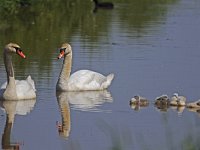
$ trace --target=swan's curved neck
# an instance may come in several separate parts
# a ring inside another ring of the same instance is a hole
[[[4,61],[5,67],[7,74],[7,81],[9,84],[9,77],[13,77],[14,79],[14,71],[12,63],[12,55],[10,54],[8,54],[4,52]]]
[[[12,63],[12,55],[5,52],[4,53],[4,61],[5,67],[7,74],[7,86],[5,91],[3,95],[4,98],[7,99],[17,99],[16,88],[14,73],[14,71]]]
[[[60,75],[59,80],[65,80],[65,81],[69,79],[71,71],[72,61],[72,53],[69,54],[64,56],[64,58],[62,68]]]

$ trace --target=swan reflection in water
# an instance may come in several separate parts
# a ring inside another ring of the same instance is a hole
[[[67,100],[68,98],[70,105],[71,103],[71,108],[76,110],[87,111],[96,112],[107,111],[109,110],[103,110],[99,108],[97,108],[103,104],[103,103],[107,102],[112,103],[113,101],[113,97],[112,99],[111,93],[106,90],[102,90],[104,91],[93,91],[75,92],[69,92],[67,95]]]
[[[69,102],[67,98],[67,92],[56,92],[57,101],[58,103],[61,114],[62,123],[57,122],[57,126],[58,130],[60,136],[65,138],[69,137],[69,135],[71,128],[71,120],[70,113]]]
[[[113,100],[111,94],[106,90],[102,90],[104,91],[91,91],[73,92],[58,92],[57,90],[56,94],[59,107],[61,114],[62,123],[57,122],[57,126],[59,134],[61,137],[68,138],[70,133],[71,128],[71,124],[70,109],[71,108],[75,110],[84,111],[96,112],[100,112],[104,110],[99,109],[98,106],[100,106],[104,103],[106,102],[110,102],[110,104]]]
[[[2,137],[2,149],[5,150],[19,150],[20,148],[20,144],[16,142],[13,142],[9,139],[11,138],[11,134],[12,128],[14,123],[15,115],[28,115],[26,114],[30,113],[34,106],[36,101],[36,99],[32,99],[30,100],[8,100],[0,101],[0,105],[2,110],[6,113],[6,123],[4,129],[4,131]]]

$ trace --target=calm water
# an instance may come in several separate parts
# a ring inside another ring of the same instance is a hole
[[[21,150],[64,150],[68,149],[79,150],[86,150],[90,149],[103,150],[125,149],[130,150],[134,149],[143,150],[200,149],[200,114],[185,109],[180,112],[176,109],[169,108],[166,112],[160,111],[152,105],[155,98],[163,94],[171,95],[176,92],[187,97],[188,102],[194,101],[200,98],[200,73],[199,69],[200,59],[200,0],[179,0],[153,1],[137,0],[115,1],[115,8],[111,10],[99,10],[93,14],[93,6],[90,1],[60,2],[54,5],[41,4],[24,10],[16,15],[12,15],[6,19],[1,16],[0,31],[0,44],[1,50],[9,41],[15,41],[21,46],[27,56],[27,60],[21,60],[18,56],[13,57],[16,79],[23,79],[30,74],[35,81],[37,89],[37,99],[31,101],[3,102],[4,109],[0,109],[0,135],[2,149],[6,149],[6,145],[19,145]],[[113,71],[115,78],[108,91],[96,92],[70,93],[56,93],[55,87],[61,67],[62,61],[56,59],[58,53],[57,48],[65,41],[71,43],[73,50],[73,65],[72,72],[81,69],[87,69],[94,70],[106,75]],[[151,104],[147,107],[136,111],[129,106],[129,100],[135,95],[140,95],[148,98]],[[1,52],[0,55],[0,85],[6,80],[6,76]],[[58,132],[57,123],[63,123],[63,132]],[[7,122],[9,120],[13,121],[12,125]]]

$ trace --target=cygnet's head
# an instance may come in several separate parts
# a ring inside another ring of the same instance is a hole
[[[177,99],[179,95],[177,94],[179,93],[174,93],[173,96],[175,96]]]

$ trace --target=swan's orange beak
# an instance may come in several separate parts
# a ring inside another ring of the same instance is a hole
[[[21,51],[20,49],[16,51],[18,55],[22,57],[22,58],[26,58],[27,57],[23,54],[22,49]]]
[[[59,59],[63,57],[65,52],[63,51],[65,50],[61,50],[59,56],[57,58]]]

